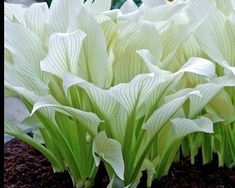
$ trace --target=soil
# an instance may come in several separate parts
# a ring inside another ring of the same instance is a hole
[[[23,142],[14,139],[4,145],[4,188],[73,188],[72,182],[68,174],[69,173],[53,173],[50,163],[47,160],[42,154]],[[202,166],[200,157],[197,156],[196,165],[191,165],[189,159],[185,158],[180,161],[173,164],[167,176],[165,176],[160,180],[155,180],[152,185],[152,187],[167,188],[231,188],[235,187],[235,169],[223,168],[218,168],[216,156],[212,163]],[[103,165],[101,164],[94,182],[96,188],[105,188],[108,184],[109,180],[107,174]],[[146,188],[146,175],[144,172],[139,185],[138,188]]]
[[[235,168],[231,169],[227,167],[218,167],[218,160],[217,155],[214,154],[213,157],[214,160],[210,163],[205,165],[202,164],[201,152],[199,150],[199,154],[196,156],[195,165],[191,165],[190,158],[183,158],[179,161],[173,163],[167,176],[162,177],[160,181],[155,179],[152,184],[152,188],[210,188],[235,188]],[[138,187],[139,188],[146,187],[145,184],[147,178],[145,172],[142,177],[142,180]]]

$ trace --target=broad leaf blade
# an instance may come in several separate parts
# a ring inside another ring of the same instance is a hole
[[[235,47],[235,28],[232,24],[230,20],[221,13],[218,11],[213,11],[213,12],[209,14],[203,22],[195,33],[195,36],[199,43],[203,51],[212,59],[221,65],[223,62],[227,62],[230,66],[234,66],[235,64],[235,55],[233,50]]]
[[[49,52],[47,56],[41,63],[41,69],[45,71],[49,72],[63,79],[64,73],[70,72],[76,74],[78,74],[79,70],[78,65],[79,56],[81,47],[82,47],[83,41],[86,35],[83,31],[79,30],[77,30],[71,33],[56,33],[51,36],[49,40]]]
[[[87,36],[84,41],[84,43],[81,49],[81,53],[79,61],[79,75],[86,80],[87,80],[102,88],[103,87],[105,86],[105,82],[107,77],[107,66],[108,54],[106,48],[106,44],[105,37],[102,31],[100,26],[97,22],[85,9],[86,8],[81,8],[77,16],[78,27],[87,34]]]
[[[186,101],[190,96],[197,96],[200,94],[199,91],[193,91],[183,96],[177,98],[163,105],[154,112],[150,117],[145,124],[144,123],[143,129],[146,129],[151,136],[155,135],[161,128],[164,124],[166,124],[179,109]]]
[[[49,107],[56,111],[57,111],[72,117],[80,121],[92,135],[96,135],[98,130],[98,126],[100,122],[100,119],[94,114],[90,112],[87,112],[83,111],[67,106],[60,105],[52,96],[47,96],[45,97],[41,97],[34,105],[32,110],[31,115],[35,113],[38,109]]]
[[[45,52],[43,48],[43,45],[38,36],[32,32],[28,29],[19,24],[10,22],[9,21],[5,21],[5,48],[7,49],[11,52],[14,62],[15,67],[20,70],[25,74],[35,79],[37,78],[37,79],[41,80],[46,84],[48,83],[49,79],[48,75],[47,73],[43,73],[40,68],[40,61],[44,58],[45,54]]]
[[[30,6],[25,12],[25,19],[27,28],[28,28],[36,34],[42,39],[43,39],[45,30],[45,25],[47,17],[49,10],[47,5],[44,1],[44,3],[35,3]]]
[[[171,120],[172,125],[174,129],[174,139],[177,139],[182,138],[192,133],[198,132],[213,133],[213,125],[212,120],[211,122],[208,118],[202,117],[199,119],[193,119],[179,118],[175,118]]]
[[[93,156],[95,160],[97,165],[98,165],[100,160],[99,157],[100,157],[106,162],[111,165],[111,166],[115,172],[118,177],[123,180],[124,178],[124,164],[123,160],[121,147],[120,143],[115,140],[108,138],[107,137],[105,133],[106,132],[100,132],[95,138],[93,144]]]

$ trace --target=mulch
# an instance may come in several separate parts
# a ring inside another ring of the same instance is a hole
[[[68,173],[54,173],[48,160],[39,152],[34,149],[30,146],[18,140],[14,139],[4,145],[4,188],[73,188],[73,185]],[[202,165],[201,158],[197,156],[196,165],[191,165],[188,158],[184,158],[178,162],[174,162],[167,176],[153,182],[152,187],[165,188],[235,188],[235,169],[225,168],[227,167],[219,168],[218,169],[216,155],[215,160],[211,163],[206,165]],[[109,182],[107,174],[103,165],[101,164],[95,179],[94,187],[101,188],[105,188]],[[144,172],[139,185],[138,188],[146,188],[146,175]]]

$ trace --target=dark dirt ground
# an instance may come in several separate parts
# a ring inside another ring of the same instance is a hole
[[[4,145],[4,188],[73,188],[72,182],[68,174],[69,173],[58,173],[54,174],[50,164],[44,156],[43,156],[37,151],[28,145],[20,141],[14,139]],[[218,168],[216,160],[209,164],[202,166],[199,156],[197,159],[196,165],[191,165],[188,159],[183,159],[180,161],[173,164],[168,175],[163,177],[160,181],[154,181],[152,187],[167,188],[235,188],[235,169],[223,168]],[[97,174],[94,187],[99,188],[105,188],[109,182],[105,168],[101,165]],[[145,188],[146,175],[144,174],[138,187],[139,188]]]

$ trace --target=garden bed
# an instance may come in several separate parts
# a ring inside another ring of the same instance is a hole
[[[133,0],[126,1],[119,9],[110,10],[113,0],[97,0],[81,1],[73,0],[53,0],[49,8],[46,3],[35,3],[28,7],[17,4],[4,3],[4,42],[4,97],[13,97],[21,99],[28,112],[25,118],[17,120],[6,114],[4,120],[4,135],[12,136],[21,140],[37,149],[37,151],[15,139],[5,145],[5,187],[28,187],[32,188],[49,187],[72,187],[72,180],[77,187],[101,187],[123,188],[126,184],[130,188],[134,188],[140,180],[139,188],[146,187],[146,181],[153,187],[235,187],[235,55],[234,51],[235,31],[235,0],[227,0],[225,4],[220,1],[198,1],[192,0],[182,1],[176,0],[172,2],[147,0],[143,1],[140,6],[136,6]],[[190,158],[175,157],[181,146],[185,155],[190,153],[192,158],[198,153],[195,165],[190,165]],[[226,164],[234,169],[218,167],[218,155],[220,165]],[[24,134],[35,130],[34,139]],[[152,181],[152,177],[162,177],[161,180]],[[203,166],[202,162],[213,161],[209,164]],[[52,168],[59,172],[69,172],[54,174]],[[146,174],[143,169],[150,173],[146,180]],[[197,152],[197,148],[202,148],[202,152]],[[172,162],[177,158],[179,162]],[[40,144],[45,142],[46,146]]]
[[[47,159],[30,146],[18,140],[14,139],[4,145],[4,187],[7,188],[72,188],[72,182],[68,173],[53,173],[51,166]],[[183,188],[230,188],[235,187],[235,169],[223,168],[218,168],[216,157],[212,163],[202,166],[200,157],[197,157],[196,161],[196,165],[191,165],[189,159],[183,159],[178,162],[174,162],[168,175],[163,177],[160,181],[154,181],[152,187],[159,187],[174,188],[178,187]],[[104,168],[101,164],[95,180],[95,187],[100,188],[106,187],[109,181]],[[146,183],[146,178],[144,174],[138,188],[144,188]]]

